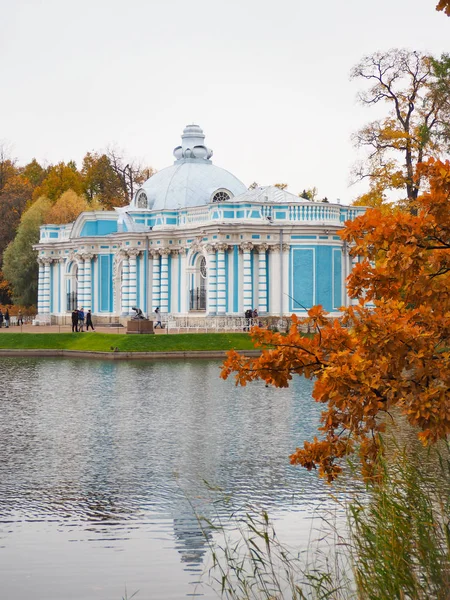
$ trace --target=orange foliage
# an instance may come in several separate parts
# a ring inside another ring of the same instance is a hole
[[[385,428],[386,419],[394,408],[405,416],[411,425],[418,429],[418,436],[425,445],[446,437],[450,432],[450,163],[431,160],[419,166],[419,175],[428,179],[429,191],[416,201],[416,214],[397,212],[383,215],[379,210],[371,210],[346,226],[340,236],[352,246],[351,254],[362,257],[348,279],[348,292],[358,303],[342,310],[342,319],[331,321],[320,305],[309,309],[307,318],[300,319],[293,315],[290,331],[285,335],[258,328],[253,329],[251,335],[263,352],[258,359],[248,359],[232,351],[223,365],[222,378],[236,372],[236,383],[243,385],[257,378],[277,387],[287,387],[294,374],[314,379],[313,398],[327,406],[321,416],[321,438],[306,442],[291,455],[291,462],[312,469],[318,467],[319,473],[331,482],[341,471],[338,460],[358,451],[364,476],[371,477],[376,473],[375,467],[381,448],[379,435]],[[312,339],[301,336],[300,327],[308,326],[317,333]]]
[[[45,222],[53,224],[64,224],[72,222],[78,217],[81,212],[92,210],[92,207],[83,196],[78,196],[73,190],[68,190],[61,195],[46,215]]]
[[[450,16],[450,0],[440,0],[436,8],[437,11],[444,11],[447,16]]]

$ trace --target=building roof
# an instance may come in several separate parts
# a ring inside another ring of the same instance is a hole
[[[173,165],[158,172],[146,181],[141,188],[137,191],[129,209],[150,209],[155,210],[188,208],[210,204],[216,192],[223,191],[231,198],[245,192],[247,188],[239,179],[229,172],[212,164],[210,158],[214,152],[204,145],[204,135],[202,129],[197,125],[188,125],[183,131],[182,144],[174,149],[174,155],[176,159]]]
[[[235,198],[235,201],[264,202],[271,204],[277,203],[310,202],[312,201],[300,197],[276,186],[263,186],[265,187],[258,186],[247,190]]]

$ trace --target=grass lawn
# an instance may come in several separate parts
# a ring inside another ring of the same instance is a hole
[[[235,349],[240,350],[247,350],[254,349],[252,341],[247,333],[220,333],[161,335],[126,335],[106,334],[94,332],[85,333],[47,333],[34,334],[26,333],[17,333],[0,334],[0,349],[57,349],[87,351],[112,352],[116,348],[121,352],[152,352],[215,351]]]

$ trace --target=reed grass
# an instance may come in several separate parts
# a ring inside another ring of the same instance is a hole
[[[213,520],[205,521],[204,526],[215,533],[206,537],[210,546],[212,563],[209,573],[209,582],[220,597],[230,600],[447,600],[450,596],[450,459],[449,447],[430,450],[422,466],[405,451],[392,452],[380,465],[382,472],[381,483],[369,485],[364,493],[357,492],[347,506],[347,531],[342,534],[342,527],[325,516],[327,533],[334,533],[334,549],[313,544],[298,553],[291,552],[279,541],[273,524],[265,511],[248,511],[234,520],[232,531],[229,526]]]

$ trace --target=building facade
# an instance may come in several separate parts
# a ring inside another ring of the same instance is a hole
[[[365,208],[307,201],[275,186],[248,188],[233,175],[211,163],[212,151],[204,145],[204,132],[196,125],[189,125],[183,131],[182,144],[174,149],[175,163],[151,177],[136,193],[130,205],[113,211],[84,212],[70,225],[43,225],[37,250],[39,266],[38,322],[65,322],[73,307],[91,309],[98,322],[115,322],[126,319],[137,306],[148,316],[158,307],[163,315],[180,316],[242,316],[247,309],[257,309],[260,315],[280,316],[295,313],[302,314],[314,304],[322,304],[329,312],[338,314],[339,307],[349,304],[344,283],[352,266],[347,247],[337,235],[345,222],[364,212]]]

